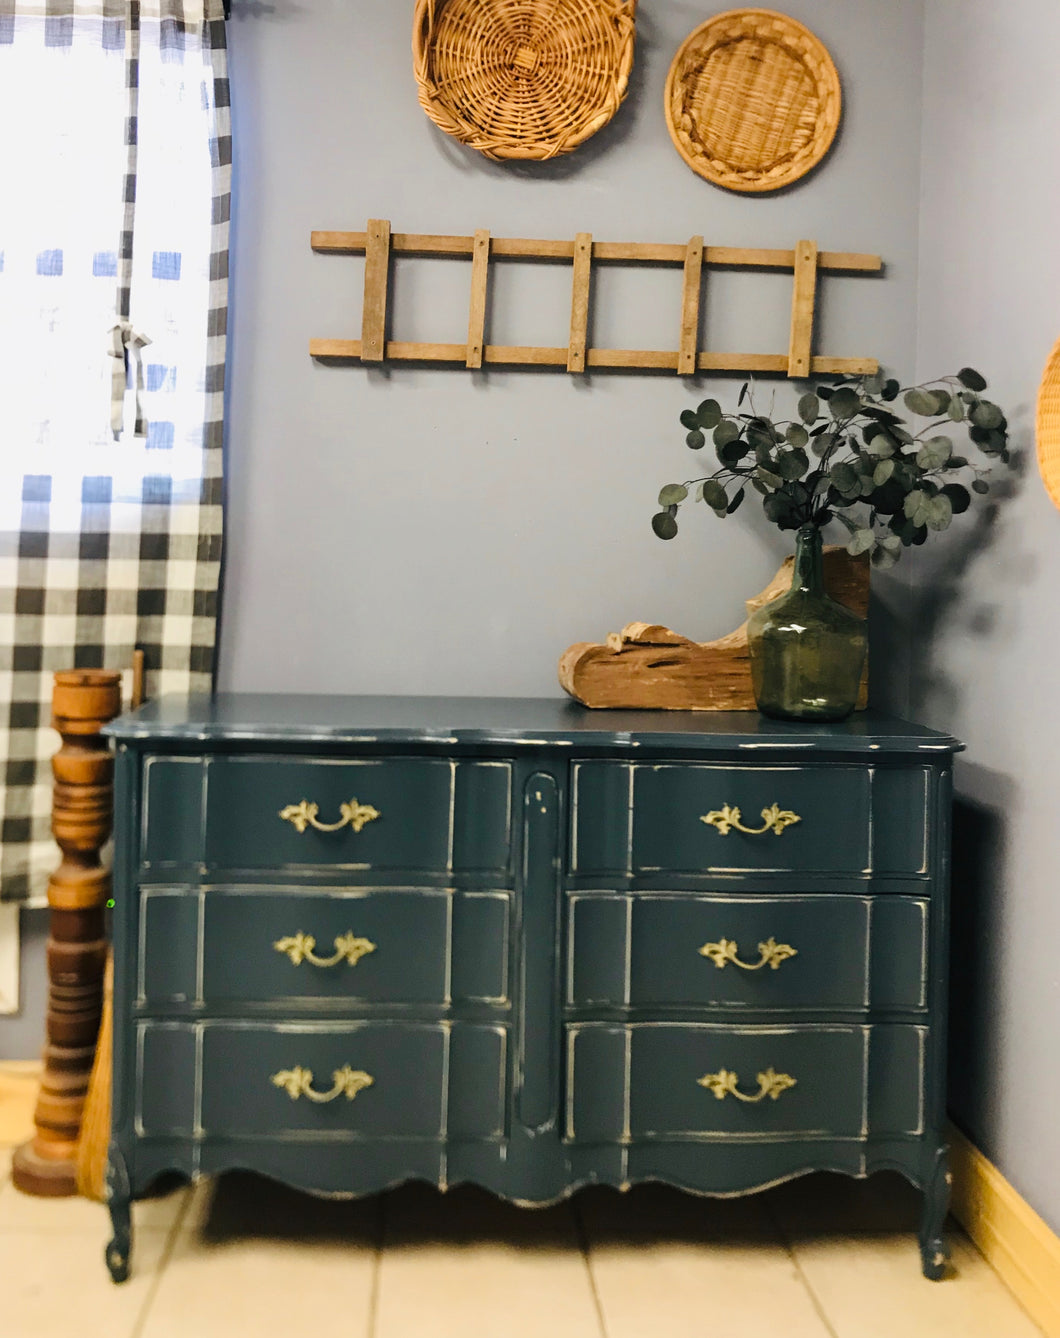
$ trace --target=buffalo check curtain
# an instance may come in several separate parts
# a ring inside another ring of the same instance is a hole
[[[222,529],[222,442],[231,160],[228,84],[222,0],[95,0],[0,1],[0,448],[0,901],[41,902],[57,853],[50,836],[51,758],[59,743],[49,724],[52,672],[67,668],[129,669],[135,648],[145,651],[148,695],[209,689],[213,666]]]

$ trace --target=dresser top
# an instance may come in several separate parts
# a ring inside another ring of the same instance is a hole
[[[593,710],[565,698],[509,698],[219,694],[211,697],[162,697],[108,724],[104,732],[122,741],[229,741],[282,744],[314,742],[364,745],[539,746],[600,749],[637,747],[704,754],[765,751],[848,753],[951,754],[964,746],[951,736],[874,712],[859,712],[844,722],[827,724],[773,721],[753,711],[712,712]]]

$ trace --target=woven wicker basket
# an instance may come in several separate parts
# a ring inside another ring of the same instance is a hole
[[[694,171],[715,184],[742,192],[764,192],[786,186],[812,169],[823,157],[834,139],[841,113],[841,93],[837,71],[825,47],[809,30],[787,16],[769,10],[745,8],[714,16],[690,34],[675,56],[666,82],[665,105],[668,128],[680,154]]]
[[[625,95],[633,60],[635,0],[417,0],[413,28],[413,59],[421,106],[442,130],[493,159],[548,159],[571,151],[612,119]]]
[[[1046,489],[1055,506],[1060,507],[1060,341],[1058,341],[1048,359],[1039,390],[1037,405],[1036,428],[1037,457],[1040,471]]]

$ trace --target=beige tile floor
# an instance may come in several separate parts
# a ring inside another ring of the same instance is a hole
[[[129,1283],[115,1287],[101,1260],[108,1224],[102,1207],[82,1200],[38,1200],[21,1195],[10,1182],[10,1148],[0,1148],[0,1335],[4,1338],[352,1338],[749,1338],[1041,1338],[1038,1331],[967,1239],[952,1227],[953,1275],[939,1284],[921,1279],[914,1236],[918,1197],[896,1176],[883,1175],[861,1184],[830,1176],[811,1177],[746,1200],[701,1200],[658,1186],[639,1186],[626,1195],[595,1188],[551,1209],[512,1208],[475,1189],[461,1189],[444,1196],[420,1184],[358,1202],[318,1201],[241,1172],[136,1205],[133,1269]]]

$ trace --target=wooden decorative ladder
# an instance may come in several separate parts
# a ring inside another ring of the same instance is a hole
[[[698,371],[770,373],[802,378],[815,374],[872,374],[879,369],[873,358],[814,356],[812,349],[818,275],[822,273],[869,274],[883,269],[880,256],[819,250],[815,241],[799,241],[792,251],[706,246],[701,235],[684,244],[595,242],[590,233],[579,233],[573,241],[496,238],[482,229],[470,237],[393,233],[387,220],[370,220],[366,232],[313,231],[311,247],[320,253],[366,255],[361,339],[311,339],[310,355],[321,359],[454,363],[476,370],[488,365],[557,367],[576,374],[595,369],[651,369],[690,375]],[[587,339],[593,266],[596,262],[645,263],[682,266],[684,277],[677,350],[589,349]],[[697,348],[704,266],[789,271],[794,275],[789,349],[786,354],[716,353]],[[485,340],[486,301],[491,261],[499,258],[572,262],[572,296],[569,338],[566,347],[486,345]],[[468,335],[466,343],[412,343],[387,338],[390,261],[393,255],[467,257],[471,259]]]

